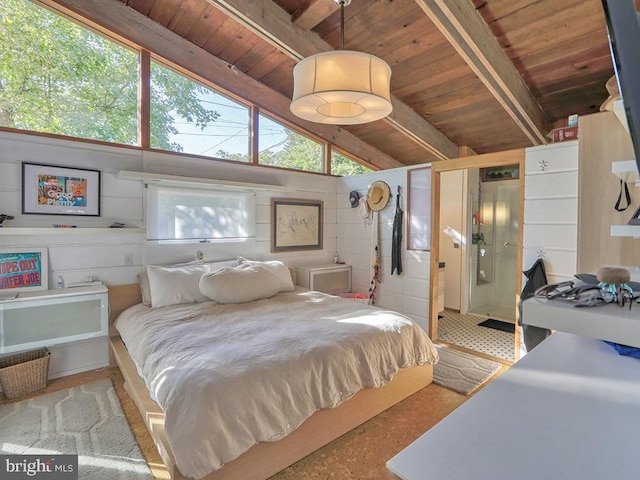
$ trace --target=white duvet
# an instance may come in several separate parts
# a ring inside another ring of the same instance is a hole
[[[122,313],[115,325],[154,398],[166,412],[165,431],[179,470],[187,477],[200,478],[239,456],[256,443],[280,439],[296,428],[318,409],[337,406],[363,388],[383,386],[402,368],[437,361],[437,353],[425,333],[406,316],[356,302],[298,288],[293,292],[281,293],[270,299],[235,305],[223,305],[212,302],[151,308],[139,304]]]

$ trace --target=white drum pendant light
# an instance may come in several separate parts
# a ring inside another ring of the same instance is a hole
[[[366,123],[378,120],[390,114],[392,110],[390,98],[390,84],[391,70],[387,63],[375,56],[361,52],[343,50],[344,42],[344,6],[349,5],[352,0],[332,0],[341,8],[341,49],[337,51],[323,52],[304,59],[294,67],[294,91],[290,109],[296,116],[309,121],[326,124],[345,125]]]

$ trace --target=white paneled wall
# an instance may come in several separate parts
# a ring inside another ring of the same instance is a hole
[[[148,264],[163,264],[195,259],[196,252],[201,249],[205,259],[217,260],[234,258],[238,255],[259,259],[279,258],[292,267],[304,264],[329,262],[337,245],[336,178],[330,177],[198,159],[192,157],[141,151],[135,148],[126,148],[6,132],[0,132],[0,212],[15,216],[0,232],[0,248],[24,246],[46,246],[49,250],[49,284],[54,285],[58,275],[62,275],[66,283],[85,281],[93,276],[111,285],[137,282],[136,275]],[[116,178],[119,170],[141,171],[275,185],[274,190],[263,190],[255,192],[256,212],[256,237],[242,244],[223,243],[174,245],[159,245],[147,242],[143,229],[105,229],[114,222],[123,222],[129,227],[144,227],[144,186],[142,181]],[[28,162],[95,169],[101,171],[101,217],[30,215],[21,215],[21,162]],[[321,199],[324,203],[323,250],[271,254],[271,198]],[[78,229],[52,230],[22,230],[14,227],[51,227],[55,223],[76,224]],[[125,265],[130,257],[132,264]]]
[[[372,228],[371,223],[362,219],[357,208],[351,208],[348,198],[350,191],[357,190],[361,196],[366,197],[367,190],[374,181],[383,180],[389,184],[392,194],[388,204],[379,214],[379,231],[381,242],[381,260],[382,282],[378,285],[376,293],[376,305],[401,312],[413,318],[428,333],[429,315],[429,294],[430,256],[428,251],[406,251],[407,191],[407,168],[402,168],[339,179],[337,190],[337,243],[340,260],[352,265],[353,291],[367,293],[369,288],[372,275],[370,257],[372,242]],[[397,190],[401,186],[401,206],[404,212],[402,252],[403,270],[401,275],[391,275],[391,242]]]
[[[113,284],[130,283],[141,268],[143,256],[144,235],[138,230],[104,229],[115,222],[122,222],[131,227],[143,227],[142,184],[121,181],[116,178],[117,171],[123,169],[140,169],[140,150],[127,148],[111,148],[84,142],[74,142],[30,135],[24,135],[0,132],[0,212],[15,216],[14,220],[4,222],[5,227],[0,232],[0,248],[27,246],[45,246],[49,248],[49,285],[55,285],[57,276],[62,275],[66,283],[85,281],[94,276]],[[101,217],[21,214],[21,162],[39,163],[101,170]],[[56,223],[78,225],[77,229],[51,233],[30,230],[22,231],[10,227],[51,227]],[[124,267],[124,252],[132,255],[133,265]]]
[[[413,318],[428,331],[429,252],[406,251],[406,198],[407,169],[403,168],[353,177],[339,178],[200,159],[177,155],[30,135],[0,132],[0,213],[15,215],[15,220],[7,221],[0,235],[0,248],[23,246],[46,246],[49,250],[49,282],[53,286],[58,275],[62,275],[66,283],[85,281],[93,276],[111,285],[136,283],[136,275],[148,264],[165,264],[194,259],[199,249],[207,260],[229,259],[241,255],[257,259],[281,259],[291,267],[331,262],[336,249],[341,260],[353,266],[353,291],[368,292],[371,276],[370,263],[371,229],[350,206],[347,194],[356,188],[365,197],[369,186],[374,180],[385,180],[390,186],[394,197],[379,215],[382,246],[382,281],[377,290],[377,305],[402,312]],[[143,181],[117,178],[119,170],[126,170],[254,183],[274,188],[255,191],[256,237],[242,244],[221,243],[174,245],[160,245],[147,241],[144,232],[145,204]],[[21,165],[22,161],[95,169],[102,171],[101,217],[21,215]],[[275,254],[271,252],[271,202],[272,198],[292,198],[320,200],[324,202],[323,249],[319,250]],[[401,276],[391,275],[391,243],[397,186],[402,188],[402,207],[405,212],[402,253],[404,270]],[[79,226],[71,232],[21,230],[14,227],[50,227],[55,223],[71,223]],[[105,229],[114,222],[122,222],[137,229]]]
[[[337,178],[227,162],[212,161],[185,156],[14,133],[0,132],[0,213],[15,215],[15,220],[7,221],[0,235],[0,248],[23,246],[47,246],[49,250],[49,281],[53,286],[58,275],[62,275],[67,283],[82,281],[94,276],[110,284],[135,283],[137,274],[146,264],[169,263],[194,259],[200,249],[206,259],[218,260],[233,258],[238,255],[259,259],[279,258],[292,267],[330,262],[336,249],[341,260],[353,266],[353,290],[368,293],[371,278],[370,257],[372,228],[348,202],[348,193],[355,189],[364,197],[370,184],[379,179],[389,183],[393,197],[379,215],[382,250],[382,281],[377,290],[377,305],[408,314],[428,332],[430,252],[406,250],[407,190],[407,167],[352,177]],[[120,169],[263,184],[269,189],[255,191],[256,237],[242,244],[212,244],[159,245],[146,242],[144,230],[104,229],[114,222],[122,222],[131,227],[144,228],[144,186],[142,181],[121,179],[116,176]],[[578,148],[576,141],[526,149],[523,269],[529,269],[539,252],[543,252],[551,281],[567,279],[576,273]],[[76,217],[21,214],[21,164],[28,162],[97,169],[102,172],[101,217]],[[297,198],[324,201],[323,250],[272,254],[271,249],[271,202],[272,198]],[[402,188],[401,206],[405,212],[402,249],[404,271],[401,276],[391,275],[391,243],[397,186]],[[63,233],[44,230],[23,234],[11,227],[50,227],[55,223],[74,223],[79,229]]]
[[[573,141],[526,149],[525,162],[525,186],[523,260],[523,270],[528,270],[541,253],[544,259],[549,283],[570,279],[576,272],[577,251],[578,187],[578,141]]]
[[[227,243],[193,244],[181,247],[152,244],[145,246],[147,264],[167,263],[166,258],[176,261],[186,258],[195,258],[195,251],[202,250],[205,259],[222,260],[234,258],[239,255],[257,259],[279,259],[291,267],[329,262],[336,248],[336,178],[331,177],[293,172],[270,168],[263,168],[252,165],[243,165],[186,157],[177,158],[173,155],[156,152],[143,152],[143,171],[162,174],[209,178],[274,186],[272,190],[260,190],[255,192],[255,215],[256,223],[255,238],[243,243]],[[272,198],[282,198],[312,200],[321,200],[324,205],[323,232],[323,250],[271,253],[271,202]]]
[[[14,215],[17,219],[7,222],[7,226],[31,226],[51,227],[53,223],[76,224],[83,227],[107,227],[115,221],[120,221],[132,226],[142,226],[142,189],[140,184],[129,184],[114,178],[118,170],[134,170],[140,167],[140,151],[136,149],[122,148],[110,148],[83,142],[74,142],[30,135],[24,135],[0,132],[0,212]],[[21,215],[21,162],[48,164],[102,170],[101,205],[101,217],[86,217],[51,215]]]

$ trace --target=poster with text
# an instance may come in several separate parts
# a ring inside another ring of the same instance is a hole
[[[22,250],[14,249],[10,251],[4,250],[0,251],[0,292],[14,291],[15,292],[31,290],[47,290],[47,256],[46,249],[34,249]]]

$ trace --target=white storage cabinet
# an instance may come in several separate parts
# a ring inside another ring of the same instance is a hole
[[[351,292],[351,265],[341,264],[326,264],[321,265],[298,267],[296,270],[296,279],[298,285],[312,290],[319,291],[331,294],[346,293]]]
[[[57,289],[34,292],[21,292],[16,298],[0,300],[0,355],[46,347],[51,351],[49,377],[54,378],[108,365],[108,291],[104,285]]]

